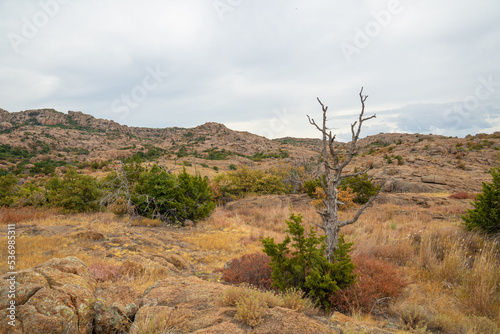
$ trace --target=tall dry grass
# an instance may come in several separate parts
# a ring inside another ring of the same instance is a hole
[[[498,240],[491,240],[482,235],[464,230],[456,214],[464,212],[465,208],[452,205],[425,209],[412,206],[405,207],[387,204],[371,208],[357,223],[342,230],[354,244],[353,254],[359,256],[372,256],[386,260],[398,265],[407,273],[408,278],[413,284],[406,295],[393,303],[393,309],[399,309],[395,313],[403,319],[412,315],[416,317],[415,322],[430,329],[440,330],[449,333],[474,333],[476,327],[500,326],[500,252]],[[439,219],[431,219],[434,213],[440,213]]]

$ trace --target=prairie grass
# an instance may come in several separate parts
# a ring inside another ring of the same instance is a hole
[[[159,306],[161,307],[149,307],[141,308],[136,316],[136,320],[130,329],[130,334],[154,334],[177,333],[185,333],[189,332],[189,328],[188,321],[192,316],[189,310],[179,309],[173,309]]]
[[[236,307],[237,311],[235,316],[235,320],[239,320],[253,327],[262,321],[267,309],[279,306],[291,309],[295,311],[311,315],[316,315],[317,313],[313,306],[313,302],[306,298],[302,298],[302,292],[294,289],[289,290],[282,293],[276,293],[273,291],[262,291],[254,287],[243,284],[244,285],[227,288],[219,300],[219,305],[222,306]]]
[[[18,236],[16,239],[16,264],[15,269],[18,270],[28,269],[56,257],[65,257],[65,250],[70,242],[67,238],[59,236],[27,236]],[[7,241],[7,237],[0,238],[1,259],[6,259],[0,263],[0,274],[3,274],[9,271],[7,267],[7,261],[6,261],[8,254]]]

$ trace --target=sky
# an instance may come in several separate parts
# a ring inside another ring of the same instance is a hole
[[[246,131],[272,138],[286,137],[320,137],[320,132],[308,123],[307,115],[320,122],[323,117],[317,97],[328,107],[328,127],[342,140],[350,140],[350,124],[358,118],[361,106],[359,93],[367,94],[365,116],[376,114],[376,118],[363,123],[361,137],[385,132],[428,133],[453,136],[500,131],[500,2],[496,0],[386,0],[382,1],[214,0],[36,0],[1,0],[0,5],[0,108],[13,112],[31,109],[52,108],[62,112],[77,111],[131,126],[162,128],[169,127],[193,127],[208,122],[222,123],[234,130]]]

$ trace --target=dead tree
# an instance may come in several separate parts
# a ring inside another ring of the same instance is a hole
[[[315,224],[325,232],[326,236],[326,252],[327,257],[330,262],[334,261],[333,255],[337,247],[339,239],[339,231],[341,227],[355,223],[366,208],[370,206],[372,202],[378,194],[378,192],[367,201],[357,212],[351,220],[338,221],[338,205],[340,204],[338,198],[338,187],[342,179],[366,173],[367,171],[351,174],[342,174],[344,169],[351,161],[353,157],[357,152],[357,143],[363,123],[366,121],[376,117],[376,115],[364,117],[365,106],[365,102],[368,96],[363,94],[363,87],[359,94],[362,105],[358,120],[351,124],[351,131],[352,137],[351,141],[348,145],[348,152],[343,157],[334,143],[336,135],[332,135],[332,133],[327,126],[327,107],[317,98],[322,108],[323,114],[323,121],[321,127],[308,115],[309,122],[319,130],[322,134],[322,148],[321,152],[323,165],[322,172],[320,178],[322,187],[326,195],[326,199],[324,201],[325,209],[319,213],[322,219],[322,224]]]

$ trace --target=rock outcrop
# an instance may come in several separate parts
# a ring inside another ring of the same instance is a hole
[[[94,292],[96,288],[96,282],[85,264],[76,257],[67,257],[62,259],[52,259],[32,269],[19,272],[15,277],[16,308],[15,313],[15,326],[11,326],[5,321],[0,321],[0,333],[42,333],[49,334],[68,333],[91,334],[93,330],[94,310],[95,303]],[[0,293],[2,302],[0,306],[0,317],[5,320],[11,311],[6,307],[10,301],[8,297],[12,282],[9,275],[5,275],[0,278]]]
[[[123,286],[110,286],[105,289],[101,288],[98,288],[95,293],[96,300],[95,305],[94,332],[97,334],[116,334],[126,332],[128,331],[135,315],[139,309],[140,303],[140,299],[136,292],[131,287]]]
[[[127,126],[123,126],[113,121],[102,119],[97,119],[90,115],[75,111],[70,111],[66,114],[56,111],[53,109],[39,109],[35,110],[29,110],[18,112],[9,113],[4,110],[0,113],[0,130],[12,127],[18,125],[32,125],[53,126],[58,125],[69,128],[90,128],[96,130],[108,131],[119,130],[123,131],[127,129]]]
[[[170,277],[154,284],[146,289],[143,298],[143,306],[136,315],[134,323],[131,329],[131,333],[140,333],[140,328],[152,328],[146,326],[160,326],[160,322],[155,320],[155,318],[167,319],[171,325],[171,329],[181,329],[196,333],[246,333],[250,331],[257,334],[272,334],[276,333],[289,334],[303,333],[307,334],[320,333],[327,333],[332,334],[338,332],[324,323],[311,318],[302,313],[296,312],[286,308],[276,307],[268,309],[263,321],[252,329],[247,325],[234,319],[236,311],[234,307],[221,307],[217,302],[227,286],[217,283],[205,281],[192,276],[190,277]]]

